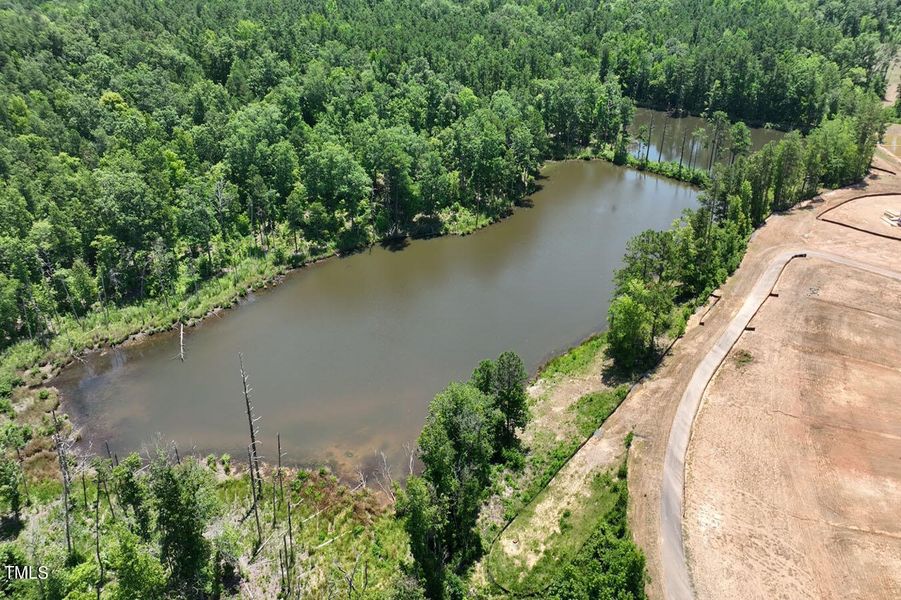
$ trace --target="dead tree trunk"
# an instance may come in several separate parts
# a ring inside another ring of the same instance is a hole
[[[279,491],[281,502],[285,503],[287,516],[287,534],[290,550],[289,554],[286,548],[286,561],[289,573],[294,564],[294,550],[293,533],[292,510],[290,492],[286,502],[284,488],[284,474],[282,468],[282,453],[280,439],[280,432],[277,436],[278,464],[278,475]]]
[[[292,569],[295,561],[295,553],[293,537],[292,505],[291,500],[289,495],[286,505],[287,517],[289,547],[290,551],[289,566]]]
[[[99,510],[100,502],[100,497],[98,492],[95,502],[95,546],[96,558],[98,562],[99,576],[96,587],[96,592],[97,600],[100,600],[105,572],[100,550]]]
[[[69,478],[66,451],[60,433],[59,423],[54,409],[51,413],[54,426],[54,433],[53,437],[56,446],[62,479],[63,487],[63,499],[65,522],[65,531],[68,557],[72,555],[72,549],[70,525],[69,484]]]
[[[280,433],[277,432],[277,461],[276,484],[278,485],[273,487],[273,529],[276,525],[276,515],[277,511],[284,499],[282,464],[282,455],[280,437]]]
[[[257,540],[256,547],[259,548],[262,543],[262,534],[258,506],[257,486],[256,484],[250,449],[248,447],[248,452],[249,470],[251,483],[252,505],[254,513],[258,537]]]
[[[31,504],[28,483],[28,479],[24,469],[24,461],[21,452],[21,448],[17,446],[15,450],[20,469],[23,475],[22,480],[23,485],[26,499],[26,504],[29,505]]]
[[[256,484],[256,492],[255,497],[260,497],[262,490],[262,479],[260,474],[259,455],[257,445],[257,433],[255,425],[258,418],[254,419],[252,406],[250,400],[250,394],[252,390],[248,384],[248,377],[244,365],[243,358],[243,354],[239,353],[240,371],[241,375],[246,412],[248,418],[248,422],[250,438],[251,443],[249,448],[250,456],[250,469],[254,472]]]
[[[277,474],[273,480],[272,497],[272,527],[274,531],[277,525],[277,513],[278,491],[276,486]]]
[[[284,567],[285,573],[286,592],[290,595],[292,588],[292,583],[291,574],[292,574],[288,548],[287,535],[283,535],[283,548],[285,568]]]
[[[179,358],[182,363],[185,359],[184,336],[184,324],[180,322],[179,343]]]
[[[108,507],[110,511],[111,517],[115,522],[116,516],[114,507],[112,501],[111,494],[108,487],[107,478],[104,472],[104,475],[100,477],[100,483],[102,483],[103,489],[106,496],[107,500]],[[99,498],[100,490],[98,485],[97,493]]]
[[[280,433],[277,433],[277,444],[278,460],[277,464],[278,472],[278,476],[279,496],[280,502],[284,502],[283,474],[282,469],[282,453],[280,439]]]
[[[665,143],[667,127],[668,124],[666,115],[664,117],[664,121],[660,147],[658,150],[658,158],[657,162],[660,163],[662,160],[662,153],[665,147]]]

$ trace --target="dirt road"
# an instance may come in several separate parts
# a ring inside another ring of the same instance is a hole
[[[901,378],[901,281],[812,257],[789,263],[777,282],[778,297],[768,298],[750,324],[756,329],[743,333],[708,385],[694,422],[685,465],[683,529],[685,552],[697,598],[786,598],[810,600],[893,599],[901,597],[901,526],[897,519],[901,498],[901,405],[897,401]]]

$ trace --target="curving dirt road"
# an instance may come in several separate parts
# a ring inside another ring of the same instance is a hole
[[[682,525],[684,494],[685,461],[693,422],[705,390],[713,376],[729,352],[771,293],[786,265],[793,259],[809,256],[901,281],[901,273],[882,267],[829,252],[812,249],[785,249],[773,258],[747,295],[745,301],[713,346],[697,366],[679,402],[669,435],[664,458],[660,508],[661,537],[660,554],[664,597],[676,600],[691,599],[694,595],[685,555]]]

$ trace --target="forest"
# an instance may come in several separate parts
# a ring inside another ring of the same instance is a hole
[[[894,45],[894,2],[765,2],[752,9],[739,2],[425,2],[247,2],[232,3],[66,2],[7,4],[0,15],[0,346],[25,338],[43,343],[61,329],[60,318],[153,299],[163,304],[195,294],[203,280],[238,270],[242,260],[265,253],[273,263],[294,264],[335,251],[345,252],[389,237],[466,231],[504,215],[529,190],[542,160],[571,155],[584,148],[624,147],[634,103],[807,131],[834,116],[854,113],[867,96],[881,94]],[[721,127],[707,127],[704,145],[715,145]]]
[[[146,457],[76,459],[66,452],[69,425],[46,388],[36,394],[35,406],[51,403],[32,423],[23,424],[15,394],[42,381],[41,365],[71,360],[84,350],[195,318],[279,270],[397,238],[467,233],[504,217],[534,189],[544,161],[581,155],[704,185],[702,205],[664,232],[647,231],[629,243],[608,316],[607,350],[623,374],[635,374],[654,362],[666,340],[679,334],[695,305],[737,268],[754,227],[825,188],[851,184],[865,175],[889,114],[879,105],[898,43],[898,12],[895,0],[720,0],[425,0],[254,0],[198,2],[9,1],[0,6],[0,445],[0,498],[6,506],[4,564],[23,565],[38,557],[56,569],[47,583],[0,581],[0,593],[13,598],[229,598],[249,579],[282,597],[298,597],[293,538],[269,561],[267,574],[254,562],[264,536],[291,522],[292,498],[327,504],[298,518],[317,526],[306,548],[346,553],[311,576],[313,595],[328,589],[343,597],[444,598],[491,597],[467,579],[485,548],[476,521],[500,472],[515,472],[525,452],[517,433],[528,421],[523,363],[511,352],[479,365],[470,381],[452,384],[434,399],[417,448],[421,469],[402,486],[384,483],[397,511],[380,512],[373,501],[354,500],[325,473],[276,469],[269,473],[231,468],[231,457],[180,457],[165,447]],[[547,592],[559,598],[643,598],[643,558],[627,534],[624,491],[613,514]],[[703,116],[706,125],[695,137],[714,157],[705,165],[658,163],[626,153],[635,142],[646,145],[649,132],[630,133],[635,106]],[[783,139],[750,153],[745,122],[789,131]],[[223,518],[235,506],[270,509],[262,518],[246,511],[240,529]],[[343,545],[340,521],[365,550]],[[18,531],[46,533],[46,539],[16,539]],[[362,552],[376,568],[357,571]],[[28,448],[34,450],[41,468],[28,467]]]

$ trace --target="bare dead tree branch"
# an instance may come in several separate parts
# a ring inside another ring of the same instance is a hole
[[[381,490],[390,498],[392,502],[396,502],[396,496],[394,492],[394,482],[391,473],[391,469],[386,456],[381,450],[378,453],[381,459],[381,465],[375,475],[375,479]]]
[[[415,459],[418,454],[418,446],[413,445],[407,441],[404,445],[404,449],[407,454],[409,458],[408,471],[408,475],[411,476],[414,474],[414,469]]]
[[[260,475],[260,470],[258,448],[255,423],[258,419],[254,419],[253,412],[250,400],[250,394],[252,390],[249,386],[247,373],[244,366],[243,354],[239,353],[240,372],[242,381],[243,391],[247,416],[251,443],[250,446],[250,458],[251,456],[250,468],[255,471],[255,477],[257,488],[257,493],[255,498],[261,495],[262,489],[262,479]]]
[[[63,499],[65,522],[65,530],[67,549],[67,554],[71,557],[72,549],[70,523],[69,488],[69,477],[66,453],[66,449],[60,434],[60,425],[55,410],[51,410],[54,427],[53,439],[56,446],[63,486]]]

